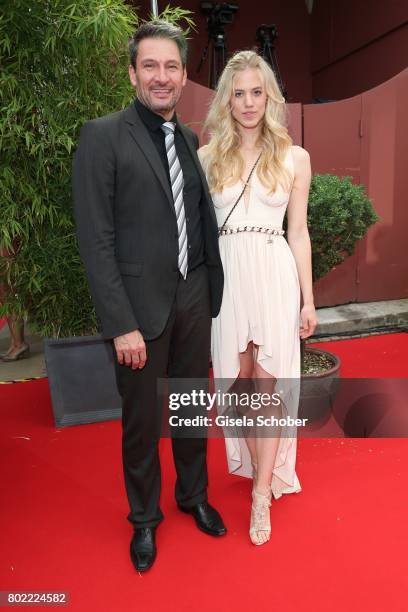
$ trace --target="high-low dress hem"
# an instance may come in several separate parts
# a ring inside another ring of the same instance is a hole
[[[276,378],[276,389],[284,388],[284,401],[287,414],[296,419],[298,406],[300,379],[300,353],[299,330],[300,293],[298,276],[294,257],[284,236],[265,233],[242,231],[220,236],[220,252],[224,270],[224,293],[220,314],[213,320],[211,343],[215,387],[226,392],[240,372],[239,353],[244,352],[251,341],[257,346],[256,360],[264,370]],[[251,182],[251,190],[248,209],[242,199],[232,214],[227,226],[234,230],[241,226],[253,225],[281,229],[290,194],[279,186],[274,193],[269,194],[254,172]],[[280,440],[271,484],[272,494],[276,500],[284,494],[302,491],[295,470],[297,439],[293,430],[283,430]],[[225,438],[229,472],[242,476],[252,478],[252,467],[249,453],[244,437],[234,436]],[[212,195],[219,228],[223,224],[242,188],[242,184],[238,183]],[[294,176],[292,152],[290,147],[284,164]]]

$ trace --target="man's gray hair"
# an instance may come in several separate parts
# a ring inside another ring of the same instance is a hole
[[[179,50],[183,67],[185,67],[187,62],[188,43],[182,29],[164,20],[157,20],[149,22],[144,22],[135,32],[129,42],[129,48],[130,62],[134,69],[136,69],[136,64],[139,42],[146,38],[166,38],[172,40],[176,43]]]

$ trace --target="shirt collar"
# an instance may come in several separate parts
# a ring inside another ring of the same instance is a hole
[[[165,121],[165,120],[162,116],[158,115],[145,106],[137,97],[135,100],[135,105],[136,109],[140,116],[143,122],[149,130],[154,131],[159,130]],[[170,120],[177,125],[177,116],[175,112]]]

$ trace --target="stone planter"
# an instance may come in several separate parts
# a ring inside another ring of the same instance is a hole
[[[334,402],[339,386],[339,373],[341,363],[339,357],[334,354],[324,350],[310,347],[306,347],[304,352],[319,355],[323,355],[330,360],[333,364],[331,368],[316,374],[302,374],[301,381],[298,417],[308,419],[307,428],[319,429],[329,420],[332,410]]]
[[[55,423],[59,427],[117,419],[121,417],[121,399],[116,386],[113,357],[113,350],[110,342],[105,341],[99,336],[80,337],[44,340],[44,351]]]

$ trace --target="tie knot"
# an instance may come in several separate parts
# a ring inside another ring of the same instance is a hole
[[[174,133],[175,129],[175,123],[171,122],[164,122],[161,127],[162,129],[165,133],[165,135],[172,134]]]

